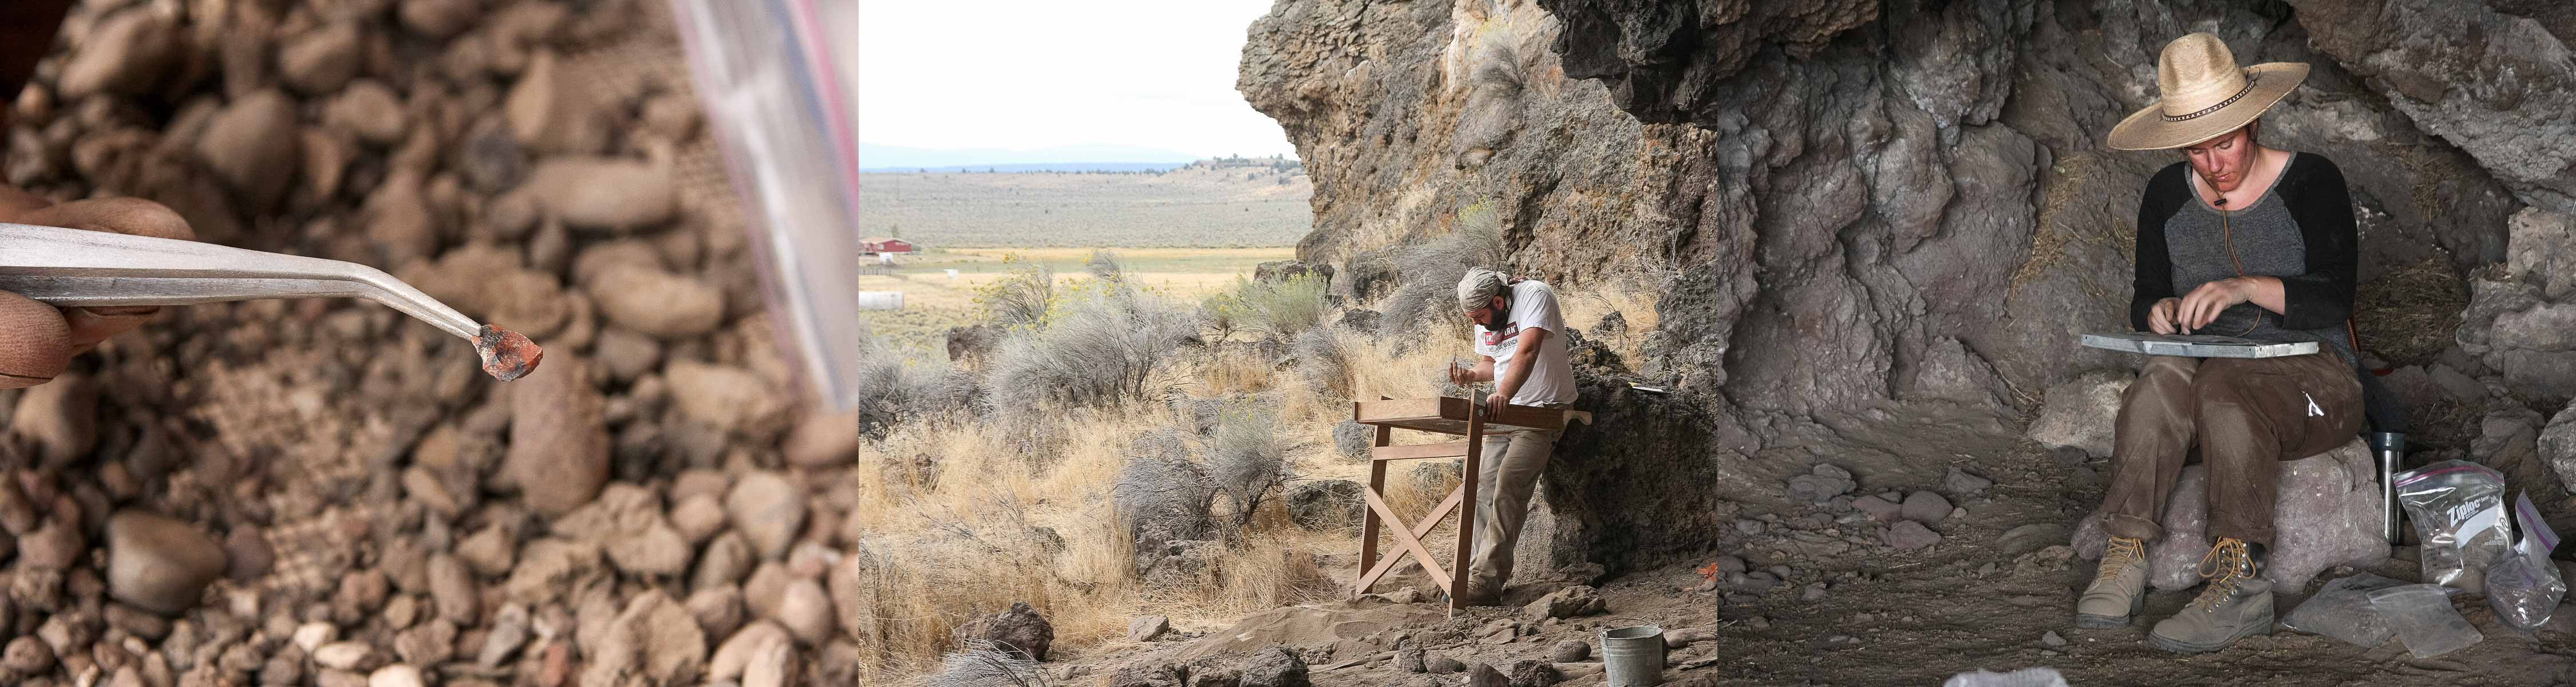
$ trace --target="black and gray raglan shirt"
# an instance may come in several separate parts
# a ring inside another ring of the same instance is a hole
[[[2269,190],[2247,206],[2222,212],[2197,199],[2188,182],[2189,163],[2176,162],[2152,176],[2140,205],[2131,322],[2138,331],[2149,331],[2149,309],[2161,299],[2185,295],[2205,283],[2238,276],[2278,277],[2284,287],[2285,313],[2272,313],[2249,301],[2230,307],[2211,325],[2195,332],[2274,342],[2314,341],[2360,368],[2347,322],[2353,311],[2357,265],[2357,231],[2345,178],[2333,163],[2321,156],[2298,152]]]

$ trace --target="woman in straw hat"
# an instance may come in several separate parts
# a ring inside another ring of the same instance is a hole
[[[2217,539],[2197,569],[2207,586],[2183,611],[2156,624],[2148,639],[2157,648],[2188,653],[2218,650],[2247,635],[2268,634],[2274,617],[2270,582],[2262,578],[2266,547],[2273,541],[2278,463],[2312,456],[2353,440],[2364,421],[2357,358],[2347,326],[2354,295],[2356,231],[2345,181],[2334,163],[2316,155],[2265,148],[2257,141],[2258,117],[2300,84],[2309,70],[2303,63],[2268,63],[2241,68],[2218,37],[2196,32],[2168,43],[2157,62],[2161,100],[2125,118],[2108,135],[2109,146],[2124,150],[2181,150],[2183,159],[2152,176],[2139,206],[2132,327],[2161,334],[2210,334],[2273,342],[2317,342],[2321,353],[2260,359],[2150,357],[2126,393],[2116,419],[2114,469],[2104,508],[2109,540],[2096,578],[2078,599],[2076,623],[2094,628],[2127,626],[2143,606],[2147,545],[2161,536],[2159,523],[2188,451],[2197,445],[2206,467],[2210,535]]]

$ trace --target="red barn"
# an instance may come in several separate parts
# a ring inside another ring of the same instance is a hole
[[[889,254],[908,253],[915,251],[913,245],[906,241],[896,238],[865,238],[861,240],[860,253],[864,255],[885,253]]]

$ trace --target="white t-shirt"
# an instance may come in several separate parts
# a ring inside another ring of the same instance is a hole
[[[1556,298],[1551,287],[1540,281],[1526,280],[1510,287],[1508,320],[1495,323],[1502,328],[1498,332],[1483,325],[1473,326],[1477,354],[1495,359],[1494,373],[1498,383],[1506,376],[1520,345],[1519,336],[1531,329],[1545,330],[1548,334],[1537,350],[1539,357],[1530,368],[1528,375],[1511,400],[1516,406],[1574,402],[1577,392],[1565,345],[1564,326]]]

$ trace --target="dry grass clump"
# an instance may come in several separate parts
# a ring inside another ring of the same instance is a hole
[[[1185,438],[1167,427],[1144,432],[1129,443],[1127,459],[1110,493],[1113,512],[1131,536],[1148,543],[1205,538],[1213,528],[1210,503],[1220,482],[1213,481],[1207,471],[1191,460]]]
[[[1560,286],[1557,290],[1562,314],[1568,326],[1577,329],[1624,360],[1634,361],[1644,360],[1643,349],[1647,337],[1659,324],[1659,291],[1651,276],[1635,276],[1579,286]],[[1604,328],[1602,324],[1614,315],[1619,323],[1616,328]]]
[[[929,687],[1044,687],[1048,685],[1042,668],[1024,656],[1010,652],[1012,648],[979,638],[968,640],[968,646],[943,658],[941,671],[928,682]]]
[[[2400,366],[2430,363],[2454,342],[2469,298],[2466,282],[2438,257],[2428,257],[2424,261],[2389,271],[2378,278],[2357,285],[2354,320],[2361,346],[2391,363]]]
[[[1402,339],[1403,335],[1447,323],[1450,329],[1463,329],[1462,320],[1454,313],[1456,286],[1470,266],[1501,267],[1505,258],[1499,215],[1489,200],[1461,209],[1453,231],[1408,248],[1394,257],[1399,287],[1382,303],[1384,329]]]
[[[1319,327],[1307,331],[1297,336],[1290,347],[1298,375],[1307,388],[1329,398],[1352,398],[1352,372],[1345,353],[1353,344],[1345,339],[1355,339],[1359,336],[1339,327]]]
[[[1249,613],[1338,595],[1331,573],[1317,568],[1312,554],[1356,552],[1356,527],[1300,530],[1287,519],[1280,487],[1297,479],[1365,479],[1367,464],[1338,459],[1328,442],[1332,425],[1350,417],[1352,398],[1423,397],[1439,391],[1439,367],[1466,349],[1464,337],[1423,340],[1407,345],[1322,327],[1348,380],[1340,390],[1308,382],[1302,362],[1281,369],[1250,346],[1172,347],[1135,394],[1102,395],[1086,405],[1041,396],[1025,406],[1004,406],[990,399],[1009,393],[998,388],[971,412],[907,418],[862,445],[854,477],[858,493],[842,534],[853,556],[866,556],[860,577],[873,602],[858,634],[867,653],[860,684],[901,684],[906,680],[994,678],[958,668],[951,627],[1024,600],[1046,613],[1058,633],[1052,653],[1072,657],[1123,640],[1126,621],[1139,614],[1160,614],[1191,630],[1216,630]],[[1139,579],[1136,532],[1121,512],[1178,513],[1165,536],[1223,542],[1210,564],[1209,584],[1152,586]],[[1437,473],[1424,484],[1408,464],[1390,472],[1389,501],[1404,513],[1420,514],[1457,484],[1454,474]],[[1012,335],[1035,341],[1090,317],[1047,318],[1047,325]],[[1221,409],[1203,437],[1196,432],[1198,407],[1211,402]],[[1445,438],[1398,431],[1399,444]],[[1454,524],[1434,532],[1432,542],[1454,542]],[[934,477],[914,468],[925,455],[936,465]],[[1016,436],[1007,426],[1043,430]]]
[[[907,419],[932,416],[967,408],[981,393],[973,375],[951,366],[918,360],[906,355],[903,348],[886,341],[871,339],[864,343],[858,386],[858,405],[868,426],[878,426]]]

